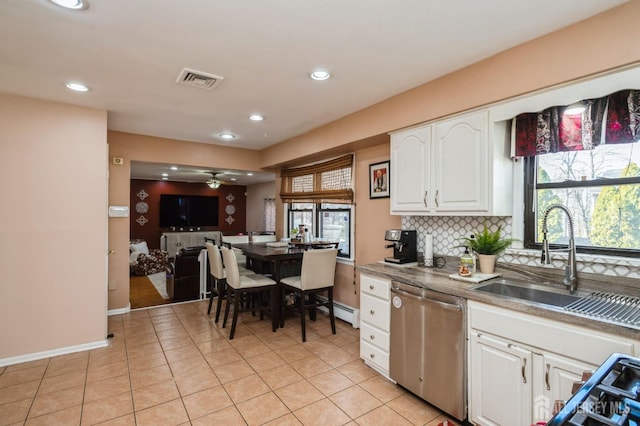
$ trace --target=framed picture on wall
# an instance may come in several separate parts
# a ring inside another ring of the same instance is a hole
[[[390,195],[389,177],[390,165],[390,161],[384,161],[386,162],[374,163],[369,166],[370,197],[370,199],[379,198],[388,198]]]

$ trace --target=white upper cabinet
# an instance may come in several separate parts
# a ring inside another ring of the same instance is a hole
[[[391,137],[391,214],[430,215],[478,215],[509,216],[512,211],[512,165],[508,155],[509,139],[507,122],[490,123],[488,110],[484,110],[393,133]]]
[[[488,112],[483,112],[441,122],[434,124],[434,179],[434,200],[436,211],[488,211],[488,172],[490,165],[487,160],[488,142]]]
[[[429,211],[431,206],[429,202],[429,186],[431,179],[429,174],[431,169],[431,126],[425,126],[403,131],[393,134],[391,138],[391,163],[390,170],[391,178],[390,183],[391,211],[412,212]]]

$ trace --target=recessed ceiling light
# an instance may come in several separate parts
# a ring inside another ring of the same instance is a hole
[[[178,170],[178,167],[176,166],[171,166],[170,169],[174,171]]]
[[[78,92],[86,92],[90,89],[85,85],[80,83],[75,83],[69,82],[71,83],[66,83],[66,87],[70,89],[71,90]]]
[[[251,172],[247,173],[247,176],[253,176],[253,173],[249,173]]]
[[[312,79],[320,81],[329,79],[331,76],[330,72],[326,70],[321,69],[317,69],[317,70],[312,71],[309,75]]]
[[[231,140],[235,138],[236,137],[234,134],[227,132],[222,132],[224,133],[220,133],[219,136],[222,139],[227,140]]]
[[[77,10],[84,10],[88,9],[89,5],[88,0],[49,0],[55,4],[68,9]]]
[[[230,178],[230,181],[237,181],[237,178]]]
[[[260,114],[256,113],[249,115],[249,119],[253,121],[260,121],[264,120],[264,117]]]
[[[168,173],[162,173],[163,178],[164,177],[168,177]]]
[[[163,177],[162,180],[168,180],[168,177]]]

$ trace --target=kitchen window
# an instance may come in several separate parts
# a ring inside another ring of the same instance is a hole
[[[551,204],[562,204],[568,208],[573,217],[576,246],[580,252],[635,257],[640,257],[640,145],[634,142],[640,138],[640,111],[637,91],[623,91],[600,99],[580,101],[588,106],[587,111],[568,112],[570,108],[564,106],[555,112],[551,108],[534,116],[530,113],[523,121],[531,120],[531,139],[537,146],[525,143],[525,126],[516,120],[516,145],[530,150],[529,155],[525,155],[525,189],[524,245],[529,248],[540,248],[542,237],[542,214]],[[566,245],[569,239],[567,217],[558,210],[552,210],[547,220],[548,236],[550,244]],[[544,117],[545,111],[552,111]],[[557,124],[554,134],[554,120]]]
[[[351,258],[353,227],[352,215],[353,207],[352,172],[353,155],[348,155],[331,160],[302,167],[281,170],[281,187],[280,196],[286,207],[288,236],[292,237],[291,230],[305,224],[306,229],[311,231],[315,237],[325,240],[339,241],[339,257]]]
[[[292,237],[292,230],[304,224],[306,229],[311,231],[313,235],[322,240],[335,241],[339,241],[339,257],[351,258],[352,213],[353,205],[341,204],[320,203],[316,204],[306,203],[292,203],[287,206],[288,214],[288,223],[289,237]]]

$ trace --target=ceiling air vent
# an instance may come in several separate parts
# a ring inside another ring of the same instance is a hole
[[[200,71],[184,68],[179,75],[176,81],[178,83],[194,87],[202,88],[207,89],[212,89],[216,87],[224,78],[223,77],[207,73]]]

